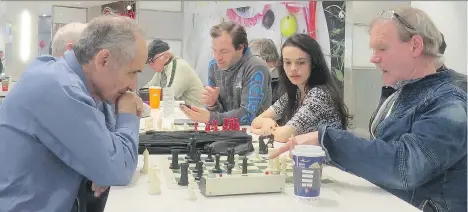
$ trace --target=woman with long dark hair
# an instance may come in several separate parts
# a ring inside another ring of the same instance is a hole
[[[281,82],[287,92],[267,110],[253,120],[251,127],[251,132],[260,135],[269,135],[273,134],[276,141],[283,142],[287,142],[291,136],[316,131],[320,125],[327,125],[337,128],[346,129],[348,122],[348,113],[336,80],[332,75],[328,67],[323,53],[320,46],[316,40],[305,34],[296,34],[287,39],[283,45],[281,51],[281,63],[278,68],[279,72],[280,84]],[[283,118],[288,122],[283,126],[278,126],[276,121]]]

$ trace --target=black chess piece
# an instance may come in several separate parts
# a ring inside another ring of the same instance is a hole
[[[234,167],[234,165],[230,163],[227,165],[227,173],[228,175],[232,174],[232,170]]]
[[[205,162],[214,162],[214,160],[212,156],[213,147],[209,146],[207,147],[208,149],[208,156],[205,160]]]
[[[231,154],[232,148],[228,148],[226,151],[226,162],[225,160],[224,164],[226,167],[231,161]]]
[[[197,163],[201,161],[202,150],[201,152],[201,150],[197,150],[196,154],[196,158],[195,163]]]
[[[200,163],[198,162],[202,162],[201,165],[203,165],[203,162],[201,161],[197,162],[196,161],[195,169],[191,171],[194,173],[197,173],[199,170]]]
[[[172,157],[172,161],[170,165],[170,169],[180,169],[179,163],[178,160],[178,155],[180,151],[176,149],[172,150],[171,149]]]
[[[267,147],[272,148],[274,148],[274,135],[269,135],[267,138],[269,139],[267,143]]]
[[[192,162],[196,161],[196,144],[197,142],[195,137],[193,135],[189,140],[190,147],[188,155],[189,155],[189,159],[187,159],[189,163],[194,163]]]
[[[187,163],[182,163],[181,165],[180,163],[181,171],[181,175],[179,180],[178,185],[183,186],[187,186],[188,184],[188,170],[189,164]]]
[[[187,155],[185,156],[185,160],[189,160],[190,158],[190,154],[192,151],[192,147],[190,143],[188,143],[187,146]]]
[[[247,157],[244,156],[242,166],[242,174],[247,174],[247,167],[248,161]]]
[[[197,175],[195,176],[195,180],[200,180],[203,175],[203,161],[199,161],[199,163],[198,161],[195,169],[197,170]]]
[[[222,169],[220,167],[220,155],[218,154],[216,154],[215,159],[215,166],[212,170],[212,173],[222,173]]]
[[[259,154],[268,154],[268,150],[266,145],[264,141],[265,136],[264,138],[264,136],[260,136],[259,139]]]

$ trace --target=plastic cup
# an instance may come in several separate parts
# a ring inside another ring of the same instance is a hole
[[[298,145],[292,150],[293,162],[294,195],[303,199],[308,200],[317,198],[320,194],[321,183],[322,169],[323,163],[325,159],[325,153],[320,146],[306,145]]]
[[[150,86],[149,89],[149,100],[151,109],[158,109],[160,108],[161,96],[161,87],[155,86]]]

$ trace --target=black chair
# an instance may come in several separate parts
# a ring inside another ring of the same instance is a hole
[[[81,184],[80,187],[77,198],[76,197],[75,203],[72,209],[72,212],[103,212],[105,208],[105,207],[109,193],[110,188],[109,188],[98,197],[94,197],[94,191],[92,191],[92,182],[86,179],[84,179]]]

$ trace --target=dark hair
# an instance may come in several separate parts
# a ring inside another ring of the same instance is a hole
[[[447,45],[444,38],[444,36],[441,32],[442,41],[441,46],[439,48],[439,53],[443,55],[445,52]]]
[[[308,78],[305,90],[306,94],[311,89],[315,87],[320,87],[329,92],[334,104],[339,111],[343,129],[347,129],[349,115],[348,110],[344,102],[342,94],[338,86],[337,80],[331,73],[328,67],[323,53],[320,46],[316,40],[305,34],[295,34],[287,39],[284,43],[281,49],[281,56],[280,60],[281,62],[278,68],[279,72],[280,82],[288,95],[288,101],[285,112],[286,118],[288,121],[293,115],[295,107],[298,100],[297,95],[298,87],[289,80],[285,72],[283,64],[283,49],[288,46],[297,47],[309,55],[311,72],[310,77]]]
[[[237,50],[240,49],[241,45],[244,47],[243,52],[244,53],[245,53],[248,47],[248,43],[247,34],[244,27],[234,22],[223,22],[219,24],[212,27],[210,31],[210,35],[213,39],[218,37],[224,32],[228,33],[231,36],[234,48]]]

